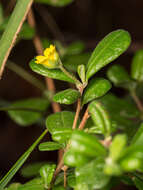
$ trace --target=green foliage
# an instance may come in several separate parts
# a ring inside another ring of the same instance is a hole
[[[54,95],[53,99],[54,101],[59,103],[62,104],[71,104],[75,103],[80,96],[80,95],[79,91],[72,89],[68,89],[63,91],[62,91]]]
[[[45,135],[47,132],[47,130],[45,130],[40,136],[29,148],[18,160],[8,172],[0,181],[0,189],[3,189],[8,183],[15,174],[17,172],[27,159],[31,153],[35,148],[37,145]]]
[[[42,121],[42,126],[47,128],[35,142],[22,156],[0,182],[0,190],[5,188],[11,179],[24,163],[30,154],[47,132],[49,132],[51,141],[47,139],[39,145],[39,151],[53,151],[63,149],[63,156],[58,164],[46,162],[32,163],[22,168],[21,175],[24,177],[33,179],[23,184],[12,184],[5,189],[10,190],[43,190],[47,189],[56,190],[100,190],[110,190],[118,185],[121,181],[128,185],[135,185],[139,190],[143,187],[142,183],[143,179],[143,150],[142,146],[143,140],[143,126],[142,121],[143,115],[142,106],[140,101],[135,93],[140,81],[142,81],[142,50],[136,53],[133,59],[131,71],[131,77],[121,65],[112,65],[107,72],[109,80],[102,78],[95,77],[91,79],[98,71],[121,55],[129,46],[131,39],[129,33],[124,30],[116,30],[107,35],[97,46],[90,57],[90,53],[85,52],[85,44],[80,41],[76,41],[66,46],[59,41],[55,41],[57,61],[58,69],[49,69],[41,64],[36,64],[34,58],[30,63],[30,68],[35,72],[43,76],[58,80],[60,80],[59,84],[63,81],[73,83],[76,89],[72,86],[65,85],[65,90],[61,91],[58,85],[58,93],[53,94],[53,90],[45,93],[45,88],[41,85],[40,89],[46,98],[41,97],[17,101],[5,107],[1,107],[0,111],[8,111],[9,116],[19,125],[26,126]],[[73,0],[34,0],[36,2],[59,7],[68,5]],[[35,32],[25,22],[18,39],[30,39],[34,36]],[[116,88],[120,87],[126,89],[120,99],[117,95],[108,92],[111,88],[111,81]],[[60,112],[50,113],[51,110],[46,111],[51,102],[49,101],[54,101],[51,106],[56,110],[60,110],[55,102],[62,104]],[[0,29],[1,31],[8,27],[7,20],[1,22]],[[51,42],[50,39],[44,39],[43,44],[46,49]],[[35,80],[31,82],[35,86],[40,86]],[[45,114],[47,114],[45,125],[43,123]],[[75,102],[77,102],[76,113],[74,112],[75,108]],[[54,67],[50,61],[50,68]],[[45,56],[46,61],[51,59]],[[10,35],[10,41],[14,34]],[[66,105],[70,105],[68,110]],[[8,42],[5,46],[8,47]],[[20,21],[21,17],[16,24]]]
[[[42,112],[46,111],[46,110],[49,105],[49,101],[47,99],[37,98],[30,98],[32,99],[21,100],[14,102],[13,102],[9,108],[11,107],[12,108],[16,110],[14,110],[8,111],[9,116],[18,124],[22,126],[28,126],[37,122],[42,116]],[[29,112],[28,110],[29,108]]]
[[[55,79],[69,82],[73,83],[75,82],[61,71],[62,70],[56,69],[49,69],[45,67],[44,66],[39,64],[35,64],[35,60],[32,60],[30,63],[30,68],[35,72],[43,76],[44,76]]]
[[[97,46],[91,56],[91,57],[88,62],[87,67],[87,71],[86,76],[87,80],[103,67],[105,66],[114,60],[118,57],[127,49],[130,44],[131,40],[129,33],[123,30],[116,30],[107,35]]]
[[[89,111],[91,114],[91,116],[95,124],[96,125],[97,125],[105,136],[109,136],[111,131],[111,123],[108,115],[106,111],[99,101],[93,101],[89,106]]]
[[[64,147],[62,146],[64,145],[54,142],[43,142],[45,143],[41,143],[39,146],[39,150],[42,151],[49,151],[58,150]]]
[[[11,45],[14,39],[18,33],[18,31],[24,20],[24,17],[26,13],[28,8],[29,8],[32,3],[32,0],[20,0],[22,1],[17,1],[15,8],[11,16],[4,32],[1,38],[0,43],[1,44],[0,49],[1,54],[0,59],[0,68],[1,68],[3,63],[5,60],[8,53],[10,47],[12,47]]]
[[[35,0],[35,2],[42,3],[57,7],[62,7],[67,5],[73,2],[73,0]]]
[[[143,81],[143,50],[138,50],[140,51],[137,51],[133,58],[131,68],[131,74],[132,78],[138,81]]]
[[[50,186],[50,184],[52,180],[56,166],[55,164],[49,164],[42,166],[40,170],[40,174],[43,179],[45,188],[49,188]]]
[[[132,89],[136,86],[134,81],[132,81],[126,70],[120,65],[114,65],[112,66],[111,66],[107,72],[107,74],[108,78],[112,81],[114,85],[118,87],[122,87],[129,90],[134,90]]]
[[[21,169],[20,173],[23,177],[27,178],[34,177],[38,175],[39,175],[39,171],[42,166],[46,164],[45,162],[37,162],[35,163],[31,163],[27,165],[26,165]]]
[[[88,87],[86,88],[83,96],[82,105],[86,104],[91,101],[102,96],[107,93],[110,89],[111,88],[111,84],[108,80],[101,78],[95,78],[97,79],[92,79],[88,85]]]
[[[109,182],[110,178],[109,176],[105,175],[103,171],[104,167],[104,160],[102,158],[98,158],[88,163],[82,167],[77,168],[75,174],[76,174],[77,188],[78,189],[80,190],[85,184],[87,190],[101,189],[102,188]]]

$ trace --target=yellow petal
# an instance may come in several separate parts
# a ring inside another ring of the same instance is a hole
[[[48,57],[50,54],[49,48],[46,48],[44,51],[44,56]]]
[[[47,59],[46,58],[45,56],[36,56],[36,58],[35,63],[39,64]]]

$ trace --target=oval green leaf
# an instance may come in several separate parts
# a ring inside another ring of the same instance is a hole
[[[103,67],[105,66],[114,60],[118,57],[127,49],[130,44],[131,40],[131,38],[128,32],[124,30],[117,30],[108,34],[97,46],[91,56],[91,57],[88,62],[87,67],[86,79],[88,80],[91,77],[98,71]]]
[[[137,51],[134,56],[132,61],[131,70],[131,77],[136,80],[139,81],[143,81],[143,49],[142,49],[138,51]]]
[[[32,99],[20,100],[13,103],[9,106],[10,110],[11,108],[14,110],[8,111],[8,113],[11,119],[15,121],[18,124],[22,126],[27,126],[36,123],[42,116],[42,112],[46,111],[46,110],[49,105],[49,101],[47,99],[37,98],[30,98]]]
[[[72,128],[66,128],[60,127],[62,128],[58,128],[54,131],[53,131],[52,135],[52,139],[55,141],[62,143],[64,143],[68,141],[71,136],[72,130]]]
[[[106,136],[110,135],[111,129],[112,125],[111,127],[111,122],[109,118],[108,114],[103,106],[99,101],[93,101],[89,106],[89,111],[91,114],[91,116],[93,120],[96,125],[97,126],[101,129],[102,133]]]
[[[80,96],[80,95],[79,91],[72,89],[69,89],[65,90],[55,94],[53,98],[54,101],[59,103],[62,104],[72,104],[77,101],[77,100]]]
[[[44,76],[55,79],[69,82],[74,83],[74,80],[73,80],[66,75],[59,69],[49,69],[43,66],[44,65],[37,64],[36,65],[35,60],[32,60],[30,63],[30,67],[32,70],[33,71],[43,76]]]
[[[63,145],[55,142],[43,142],[45,143],[41,143],[39,146],[39,150],[42,151],[49,151],[58,150],[63,148]]]
[[[100,143],[96,137],[82,131],[74,131],[72,134],[70,141],[71,142],[70,144],[70,148],[71,150],[80,154],[80,153],[85,155],[86,156],[90,157],[101,156],[105,156],[106,154],[106,150],[102,144]]]
[[[49,132],[53,134],[55,132],[59,129],[60,130],[62,128],[66,129],[65,128],[71,129],[72,127],[75,115],[75,113],[68,111],[61,111],[63,112],[59,112],[52,114],[49,116],[48,117],[46,121],[46,127],[48,128]],[[77,126],[79,124],[79,120],[78,122]]]
[[[133,88],[135,86],[134,81],[132,81],[126,70],[120,65],[114,65],[110,67],[107,72],[107,75],[110,81],[113,82],[114,85],[118,87],[122,87],[129,90]]]
[[[71,55],[80,54],[85,48],[85,44],[81,41],[77,41],[72,43],[66,48],[66,55]]]
[[[134,136],[131,142],[132,145],[138,145],[142,146],[143,144],[143,123],[142,123]]]
[[[102,96],[108,92],[111,88],[111,83],[107,80],[103,78],[95,78],[97,79],[92,79],[89,83],[83,95],[82,104],[83,105],[95,99],[96,98],[98,98]]]

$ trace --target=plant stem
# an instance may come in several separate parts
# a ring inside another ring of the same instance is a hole
[[[18,65],[10,61],[8,61],[7,65],[6,65],[8,69],[9,69],[14,72],[25,80],[32,84],[34,86],[38,88],[42,91],[46,90],[45,89],[45,87],[41,81],[40,81],[32,75],[29,73],[24,69]]]
[[[82,84],[74,75],[69,73],[64,67],[61,62],[60,60],[60,66],[59,67],[63,72],[64,73],[70,78],[74,81],[75,81],[77,87],[78,89],[81,85],[82,87]]]
[[[135,92],[136,91],[131,91],[130,93],[138,108],[140,112],[143,112],[143,106],[140,100],[137,96]]]
[[[81,99],[79,97],[77,104],[76,112],[73,124],[72,129],[74,130],[76,127],[77,122],[79,117],[79,115],[81,108]]]
[[[84,127],[88,118],[90,117],[88,110],[88,107],[85,112],[81,122],[79,126],[79,130],[82,130]]]

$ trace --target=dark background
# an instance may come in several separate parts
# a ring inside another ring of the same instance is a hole
[[[103,37],[110,32],[116,29],[125,29],[132,35],[132,43],[128,51],[119,58],[116,62],[122,64],[129,70],[132,57],[135,51],[143,47],[143,1],[141,0],[94,0],[75,0],[73,3],[63,8],[57,8],[44,5],[34,4],[33,8],[36,18],[38,32],[40,36],[59,40],[66,44],[76,40],[82,40],[85,42],[87,50],[92,50]],[[42,131],[41,127],[35,125],[25,128],[17,126],[7,115],[5,112],[0,112],[0,174],[4,175],[10,168],[24,151],[26,150],[39,135]],[[28,83],[11,71],[6,68],[0,84],[0,90],[1,98],[8,101],[13,101],[19,99],[31,97],[40,95],[40,92]],[[32,41],[22,41],[12,49],[10,57],[11,60],[27,69],[27,70],[33,74],[28,65],[28,63],[36,54]],[[39,153],[38,151],[34,151],[28,161],[49,160],[56,161],[57,156],[56,153]],[[5,15],[11,14],[12,7],[9,3],[9,0],[1,0],[5,11]],[[58,28],[55,29],[53,26],[49,25],[49,20],[52,22],[56,22]],[[22,180],[18,174],[16,176],[16,180]],[[127,189],[127,187],[123,188],[119,187],[119,189]],[[128,187],[128,189],[132,189],[132,187]],[[41,79],[44,82],[43,76]]]

